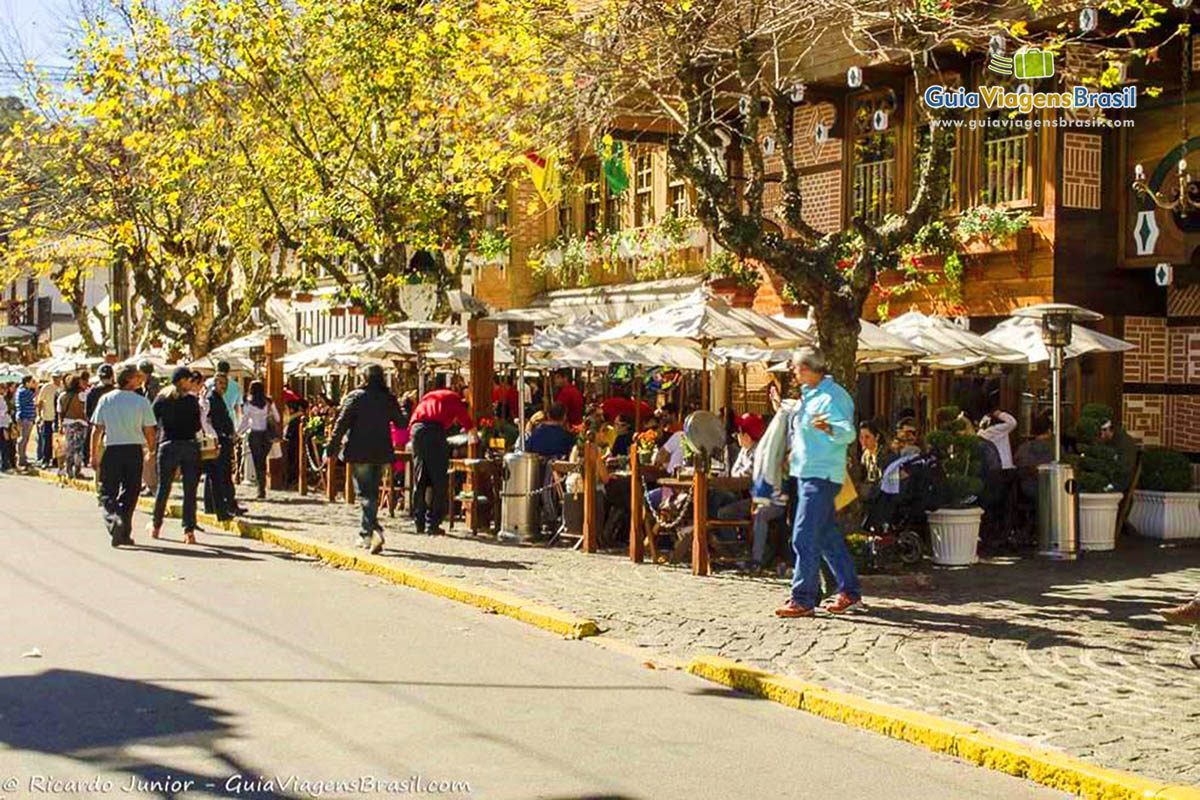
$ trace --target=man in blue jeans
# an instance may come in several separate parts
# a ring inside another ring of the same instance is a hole
[[[854,562],[835,520],[835,500],[846,477],[847,446],[856,439],[853,399],[827,373],[824,358],[813,348],[801,348],[794,353],[792,361],[793,370],[802,388],[801,399],[788,421],[790,457],[789,472],[797,481],[797,506],[792,543],[796,558],[790,598],[775,614],[781,617],[812,617],[820,594],[819,562],[823,558],[837,581],[837,595],[822,607],[834,614],[846,612],[862,601]]]
[[[352,471],[361,508],[360,546],[374,554],[381,552],[384,544],[382,529],[378,522],[379,489],[385,466],[395,459],[389,423],[399,426],[404,424],[396,397],[386,387],[382,368],[375,364],[367,368],[365,385],[346,396],[331,438],[328,452],[331,459],[339,455],[343,438],[347,441],[340,458]]]

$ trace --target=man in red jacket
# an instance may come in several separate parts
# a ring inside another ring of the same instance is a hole
[[[554,374],[554,384],[556,391],[554,402],[562,405],[566,411],[567,423],[571,426],[576,426],[582,423],[583,418],[584,402],[582,394],[570,380],[566,370],[560,370]]]
[[[413,517],[418,534],[438,535],[446,533],[439,525],[448,510],[449,470],[450,450],[446,436],[453,426],[469,431],[474,425],[467,406],[459,394],[449,389],[437,389],[427,393],[414,408],[410,421],[411,441],[413,453],[414,485],[412,503]],[[432,491],[432,504],[426,504],[426,487]]]

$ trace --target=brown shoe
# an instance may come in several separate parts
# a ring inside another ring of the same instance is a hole
[[[1200,624],[1200,599],[1195,599],[1185,604],[1172,608],[1162,609],[1158,613],[1165,618],[1168,622],[1178,624]]]
[[[842,614],[856,607],[861,606],[861,599],[845,593],[839,593],[837,596],[823,604],[822,608],[832,614]]]
[[[378,532],[374,532],[370,538],[370,541],[368,549],[370,554],[376,555],[382,552],[385,541],[383,536]]]
[[[786,604],[780,607],[775,610],[775,615],[782,618],[791,618],[814,617],[814,609],[801,606],[789,599]]]

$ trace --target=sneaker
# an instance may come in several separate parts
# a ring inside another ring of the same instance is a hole
[[[793,600],[789,599],[785,604],[775,610],[775,615],[784,618],[794,618],[811,617],[815,616],[814,608],[809,607],[805,607],[798,604]]]
[[[362,535],[360,533],[358,544],[355,546],[359,549],[368,550],[370,546],[372,537],[369,535]]]
[[[381,533],[377,531],[369,538],[369,552],[374,555],[382,552],[385,541]]]
[[[1200,598],[1198,598],[1180,606],[1160,610],[1158,613],[1166,619],[1169,623],[1195,625],[1200,624]]]
[[[826,601],[821,607],[826,611],[833,614],[842,614],[862,605],[861,598],[855,597],[846,593],[839,593],[837,596]]]

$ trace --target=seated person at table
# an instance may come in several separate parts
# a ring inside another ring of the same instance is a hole
[[[686,463],[686,456],[684,446],[684,435],[682,430],[675,430],[666,440],[659,449],[654,462],[656,466],[664,469],[669,473],[673,474]]]
[[[1014,455],[1014,465],[1018,472],[1021,497],[1027,500],[1035,501],[1037,497],[1037,466],[1051,462],[1053,458],[1053,428],[1051,415],[1041,414],[1032,421],[1031,428],[1033,438],[1021,444]]]
[[[859,462],[852,474],[855,480],[859,496],[866,500],[871,499],[878,490],[878,485],[884,470],[899,454],[888,446],[882,427],[872,419],[860,422],[858,439],[860,454]]]
[[[902,417],[897,422],[895,435],[891,444],[891,449],[896,456],[905,456],[918,455],[922,452],[918,442],[916,422],[913,417]]]
[[[731,473],[732,477],[748,477],[752,476],[754,455],[758,442],[765,433],[766,425],[762,418],[753,414],[743,414],[736,421],[738,441],[740,448]],[[773,521],[782,517],[786,509],[783,505],[768,504],[759,506],[753,513],[753,549],[752,558],[748,568],[759,569],[765,566],[767,558],[766,550],[769,542],[769,526]],[[715,516],[722,520],[751,519],[751,499],[743,498],[720,506]],[[718,529],[719,537],[735,532],[732,528]]]
[[[663,406],[654,412],[654,416],[659,419],[661,429],[671,433],[681,430],[678,408],[674,403],[668,403]]]
[[[632,420],[635,418],[635,413],[639,405],[641,409],[641,418],[643,422],[652,417],[653,410],[647,402],[641,401],[637,404],[627,396],[620,394],[615,394],[601,402],[601,407],[606,420],[613,423],[620,415]]]
[[[623,416],[618,417],[614,427],[615,432],[615,436],[609,449],[609,455],[613,457],[628,457],[633,440],[632,425],[631,421]]]
[[[616,436],[616,429],[612,424],[608,423],[599,404],[593,404],[589,409],[585,421],[586,430],[594,436],[594,441],[603,451],[607,451],[611,446]]]
[[[555,403],[550,406],[546,419],[528,438],[525,445],[525,450],[542,456],[547,459],[554,460],[567,459],[576,443],[576,436],[565,428],[566,410],[562,404]]]

